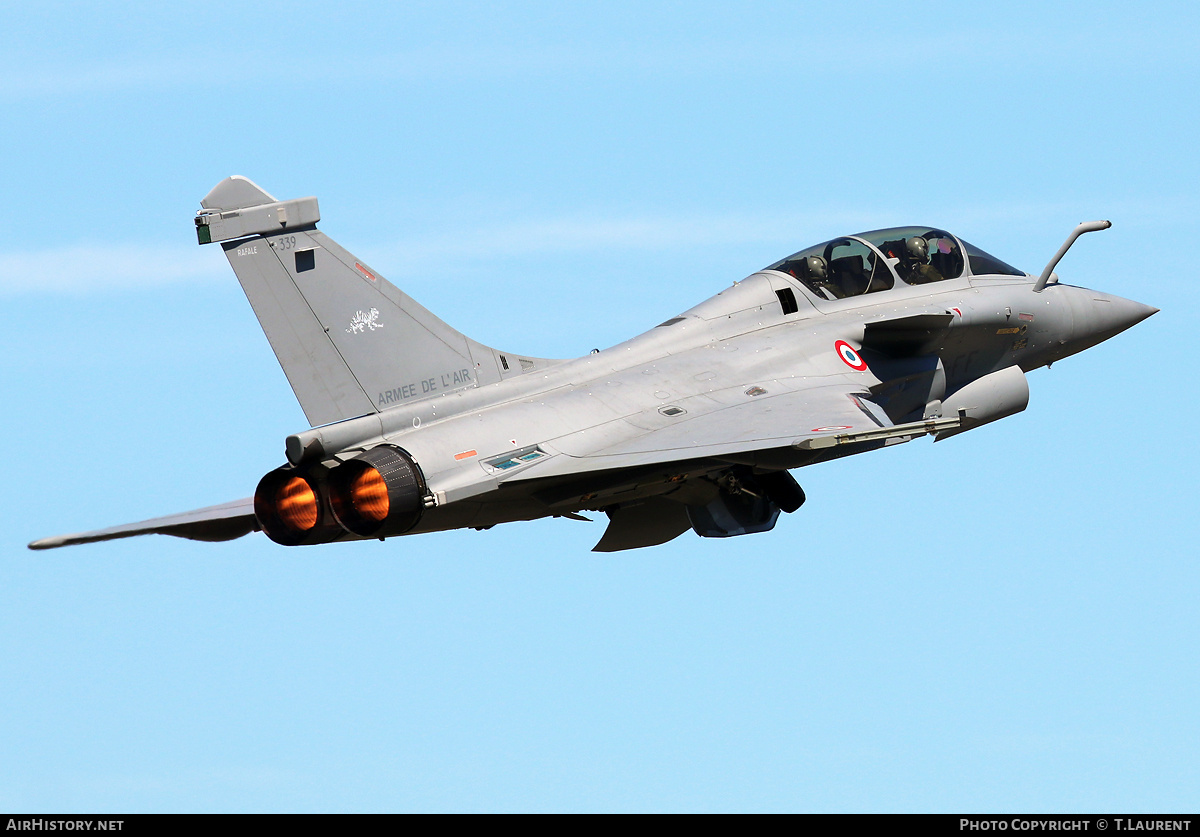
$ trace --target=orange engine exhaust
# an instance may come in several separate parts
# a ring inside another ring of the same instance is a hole
[[[254,496],[255,514],[262,529],[276,543],[288,546],[315,543],[324,543],[335,539],[342,532],[329,513],[323,500],[321,469],[301,471],[288,466],[268,473],[260,480]]]
[[[371,449],[331,471],[328,482],[330,503],[335,518],[347,530],[357,535],[384,537],[409,531],[418,522],[424,509],[425,481],[415,461],[403,450],[391,445],[382,445]]]
[[[295,531],[308,532],[316,525],[319,515],[319,506],[315,491],[307,481],[299,477],[292,477],[281,485],[275,493],[275,509],[282,522]]]

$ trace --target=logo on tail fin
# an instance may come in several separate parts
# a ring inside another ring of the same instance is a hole
[[[380,311],[376,308],[371,308],[367,313],[360,310],[356,312],[350,323],[350,327],[345,329],[346,333],[353,334],[362,333],[368,329],[372,331],[383,328],[383,324],[378,321]]]

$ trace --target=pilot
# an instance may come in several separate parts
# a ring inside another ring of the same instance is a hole
[[[911,284],[921,284],[940,281],[944,278],[940,272],[929,263],[928,244],[922,236],[914,236],[906,239],[904,243],[904,249],[900,256],[899,270],[905,281]]]
[[[808,278],[817,283],[823,283],[828,281],[828,268],[826,260],[822,256],[816,255],[812,255],[804,258],[803,268],[804,272]]]
[[[810,287],[829,298],[841,298],[845,296],[829,278],[828,264],[825,258],[819,255],[810,255],[803,260],[801,264],[802,280]]]

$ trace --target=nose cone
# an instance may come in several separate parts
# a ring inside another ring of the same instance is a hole
[[[1159,311],[1159,309],[1135,301],[1104,293],[1091,292],[1091,304],[1087,307],[1090,314],[1090,329],[1099,335],[1101,340],[1111,337],[1133,326]],[[1081,323],[1077,316],[1076,326],[1078,329]]]
[[[1080,288],[1071,301],[1074,324],[1072,343],[1076,344],[1075,352],[1102,342],[1131,327],[1159,311],[1151,306],[1110,294]]]

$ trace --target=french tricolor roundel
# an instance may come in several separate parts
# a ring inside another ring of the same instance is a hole
[[[867,368],[867,364],[861,357],[856,350],[845,341],[840,340],[835,343],[835,349],[842,360],[849,366],[857,371],[865,371]]]

